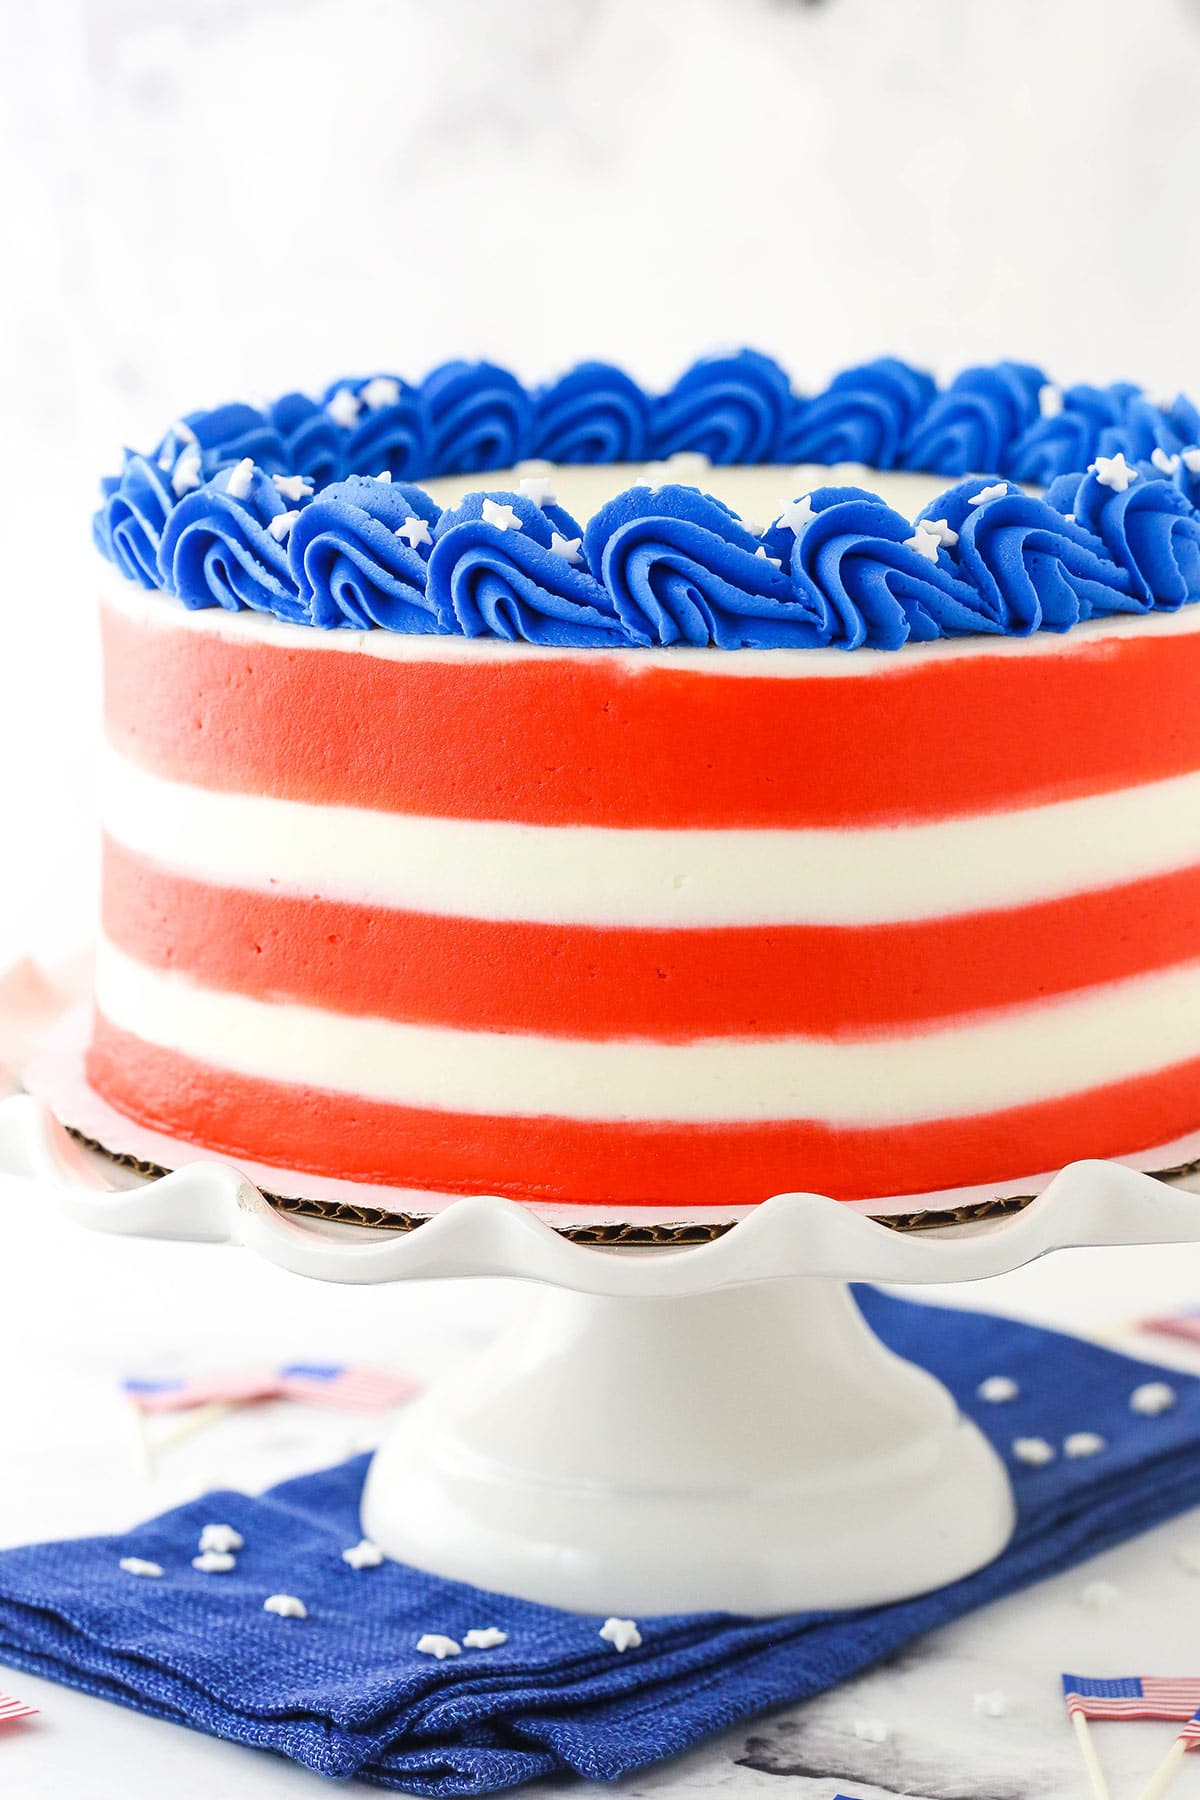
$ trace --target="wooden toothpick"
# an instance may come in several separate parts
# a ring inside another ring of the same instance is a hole
[[[1077,1711],[1072,1714],[1075,1733],[1084,1765],[1095,1800],[1111,1800],[1110,1790],[1096,1751],[1087,1719],[1082,1711]]]
[[[1139,1800],[1159,1800],[1178,1771],[1189,1749],[1188,1740],[1182,1736],[1177,1738],[1139,1796]]]

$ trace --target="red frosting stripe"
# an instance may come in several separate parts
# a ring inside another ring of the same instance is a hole
[[[1056,654],[933,654],[896,660],[862,678],[698,674],[630,655],[596,651],[493,659],[390,658],[329,648],[314,631],[303,648],[191,629],[167,615],[153,622],[105,609],[105,710],[109,737],[119,750],[162,775],[218,789],[440,817],[628,827],[821,827],[928,819],[1029,806],[1152,781],[1200,768],[1200,632],[1076,641]]]
[[[1193,1129],[1200,1114],[1200,1059],[1084,1093],[980,1116],[865,1129],[835,1129],[813,1122],[694,1126],[475,1115],[413,1109],[241,1076],[141,1041],[98,1016],[88,1063],[88,1078],[102,1096],[144,1123],[224,1154],[322,1175],[451,1193],[498,1193],[517,1198],[594,1204],[708,1206],[746,1205],[783,1191],[812,1190],[846,1200],[981,1184],[1059,1167],[1080,1153],[1107,1158],[1165,1144]]]
[[[210,886],[162,868],[109,840],[104,851],[103,923],[108,938],[142,963],[187,974],[203,986],[355,1014],[487,1031],[516,1031],[597,1039],[636,1036],[672,1041],[709,1036],[845,1036],[900,1028],[1075,991],[1194,960],[1200,937],[1200,868],[1014,909],[945,919],[848,928],[815,926],[663,930],[485,921]]]

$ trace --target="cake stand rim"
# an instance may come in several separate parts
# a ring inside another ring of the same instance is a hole
[[[1070,1164],[1022,1211],[973,1227],[905,1234],[823,1195],[775,1195],[721,1236],[698,1244],[621,1250],[570,1242],[518,1202],[495,1196],[465,1197],[414,1231],[392,1233],[301,1220],[276,1208],[234,1163],[199,1160],[135,1188],[113,1187],[44,1102],[26,1093],[0,1103],[0,1166],[44,1182],[55,1191],[61,1209],[74,1223],[120,1235],[239,1245],[294,1273],[341,1284],[375,1285],[408,1279],[509,1278],[600,1297],[681,1299],[788,1277],[926,1285],[990,1278],[1060,1249],[1200,1240],[1200,1198],[1124,1165],[1095,1161]]]

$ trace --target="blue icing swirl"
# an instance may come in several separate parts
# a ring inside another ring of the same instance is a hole
[[[126,450],[121,475],[102,483],[102,504],[93,517],[93,538],[98,549],[127,577],[147,589],[159,588],[158,551],[164,526],[176,502],[168,473],[155,461]]]
[[[200,449],[202,472],[206,478],[224,467],[249,457],[267,472],[286,472],[287,451],[283,439],[262,411],[246,403],[232,402],[216,408],[187,414],[169,430],[154,452],[162,467],[171,467],[190,442]]]
[[[271,404],[268,415],[270,422],[282,439],[285,449],[285,472],[301,474],[312,479],[315,486],[322,487],[340,478],[344,472],[344,446],[346,434],[331,417],[323,404],[300,392],[290,392]]]
[[[508,467],[529,456],[533,409],[528,393],[510,372],[490,364],[455,361],[440,366],[426,378],[418,393],[425,416],[428,465],[424,474],[473,473]]]
[[[700,359],[685,372],[670,391],[653,402],[651,413],[651,456],[656,459],[687,451],[703,454],[715,464],[749,464],[774,460],[794,403],[788,377],[777,363],[758,352],[746,349],[730,355]]]
[[[230,611],[249,609],[270,613],[293,624],[308,622],[307,606],[289,569],[286,545],[269,531],[270,522],[289,511],[268,474],[254,468],[245,495],[226,491],[241,467],[223,470],[212,481],[184,496],[168,516],[159,547],[158,563],[162,585],[193,611],[218,605]]]
[[[917,640],[997,629],[977,592],[939,549],[933,558],[914,545],[915,527],[873,493],[858,487],[819,487],[807,497],[813,516],[798,531],[778,522],[767,535],[768,549],[789,555],[795,582],[820,598],[830,617],[830,643],[847,650],[865,646],[894,650],[910,638]]]
[[[342,428],[345,434],[341,450],[341,468],[345,473],[374,476],[385,470],[398,480],[409,480],[420,474],[426,461],[424,409],[416,392],[393,375],[377,375],[332,383],[324,395],[326,407],[336,394],[348,393],[359,406],[357,421],[351,426]]]
[[[779,461],[830,464],[853,461],[882,469],[893,468],[914,426],[935,398],[937,390],[932,377],[894,358],[881,358],[838,374],[823,393],[797,403],[780,446]]]
[[[1047,500],[1053,505],[1074,514],[1077,524],[1101,540],[1111,560],[1129,576],[1131,592],[1109,610],[1146,611],[1153,607],[1171,611],[1200,598],[1200,516],[1175,484],[1160,477],[1149,464],[1142,464],[1137,479],[1121,492],[1100,482],[1096,473],[1065,477],[1055,484]]]
[[[599,361],[583,362],[535,393],[530,455],[563,464],[639,462],[646,458],[650,437],[650,403],[640,386],[619,368]]]
[[[1115,389],[1100,389],[1081,384],[1065,389],[1061,394],[1062,411],[1039,418],[1027,427],[1011,447],[1003,466],[1012,480],[1044,486],[1063,473],[1084,468],[1095,456],[1103,430],[1118,423],[1126,403]]]
[[[949,552],[963,576],[977,587],[987,613],[1002,632],[1022,636],[1043,628],[1062,631],[1093,614],[1122,610],[1130,589],[1129,576],[1108,558],[1103,544],[1094,534],[1067,519],[1046,501],[1034,498],[1001,479],[973,477],[938,496],[918,516],[920,520],[942,520],[958,537]]]
[[[524,494],[499,492],[467,496],[462,505],[441,515],[428,568],[428,599],[442,629],[462,632],[469,637],[490,636],[552,646],[599,647],[630,643],[631,637],[615,614],[607,593],[582,564],[579,525],[559,508],[540,509]],[[556,533],[574,547],[580,567],[551,547]],[[483,516],[496,507],[509,521],[503,526]]]
[[[916,425],[902,451],[901,464],[906,468],[953,475],[1004,466],[1012,444],[1039,416],[1039,395],[1046,382],[1045,374],[1034,366],[1002,361],[994,366],[966,369],[932,401],[923,419]]]
[[[287,555],[293,581],[306,600],[312,625],[324,628],[380,628],[411,633],[433,633],[442,629],[426,594],[427,562],[440,509],[420,487],[352,476],[327,487],[301,511],[288,536]]]
[[[766,547],[719,501],[692,488],[669,486],[653,491],[646,487],[631,488],[601,508],[585,529],[584,546],[589,566],[603,581],[630,636],[637,642],[659,645],[715,645],[725,649],[817,646],[828,640],[825,610],[819,600],[797,591],[789,576],[769,559]]]
[[[1157,447],[1169,453],[1182,449],[1182,440],[1175,430],[1171,418],[1141,392],[1129,399],[1118,422],[1102,431],[1097,439],[1096,454],[1110,456],[1121,451],[1130,462],[1147,460]]]
[[[1200,410],[1188,396],[1181,393],[1176,397],[1167,413],[1172,430],[1180,443],[1187,446],[1194,446],[1200,443]]]

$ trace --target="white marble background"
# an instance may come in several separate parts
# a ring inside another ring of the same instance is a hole
[[[1200,132],[1200,0],[590,0],[0,0],[0,161],[6,272],[0,287],[0,519],[6,576],[0,611],[0,732],[5,840],[39,839],[37,856],[0,882],[0,961],[32,941],[50,954],[73,943],[90,916],[94,567],[86,534],[94,481],[125,441],[144,446],[180,410],[380,366],[416,376],[447,354],[490,354],[534,379],[585,353],[623,358],[645,380],[667,380],[698,351],[746,340],[774,350],[806,385],[865,355],[894,350],[947,372],[965,360],[1011,354],[1044,361],[1058,377],[1200,384],[1200,240],[1194,211]]]

